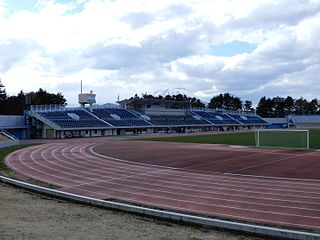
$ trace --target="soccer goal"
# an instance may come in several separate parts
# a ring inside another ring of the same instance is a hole
[[[283,148],[304,149],[308,149],[310,146],[310,137],[309,130],[300,130],[296,129],[292,130],[287,129],[283,130],[260,129],[255,131],[255,142],[257,147],[268,147]]]

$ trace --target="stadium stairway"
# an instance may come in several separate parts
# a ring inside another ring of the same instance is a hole
[[[40,114],[39,113],[34,111],[30,111],[29,114],[29,116],[34,117],[39,120],[46,124],[52,128],[57,130],[61,130],[61,127],[57,124],[44,117]]]
[[[204,121],[206,121],[208,124],[212,125],[212,123],[208,120],[206,119],[202,116],[198,114],[194,111],[190,110],[189,112],[190,112],[194,115],[198,117]]]
[[[98,120],[102,121],[103,122],[109,126],[113,127],[113,125],[106,121],[101,118],[100,118],[94,114],[90,111],[89,112],[86,108],[82,109],[93,117],[97,119]]]
[[[138,118],[146,122],[150,125],[153,126],[153,124],[149,121],[148,120],[143,118],[140,113],[133,109],[126,109],[126,110],[134,115]]]

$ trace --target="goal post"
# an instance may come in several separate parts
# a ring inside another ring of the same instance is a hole
[[[309,149],[310,147],[310,135],[309,130],[291,129],[280,129],[282,130],[275,129],[277,130],[271,129],[259,129],[255,131],[255,141],[256,147],[270,147],[281,148],[304,149]]]

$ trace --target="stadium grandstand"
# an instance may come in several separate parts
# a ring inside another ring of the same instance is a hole
[[[287,117],[282,117],[284,118],[263,118],[264,121],[268,122],[268,125],[265,127],[268,129],[277,129],[288,128],[288,121]]]
[[[160,100],[127,99],[118,102],[119,105],[111,106],[103,106],[91,104],[86,108],[83,100],[80,108],[70,108],[63,106],[32,106],[28,114],[32,136],[42,138],[54,138],[85,137],[145,134],[158,133],[179,133],[203,131],[224,131],[260,128],[264,128],[268,123],[258,116],[252,113],[244,112],[230,112],[214,109],[191,109],[188,103],[162,99]]]
[[[288,115],[287,117],[281,118],[263,118],[264,121],[268,122],[268,125],[265,127],[271,129],[282,128],[290,128],[311,129],[315,128],[320,129],[320,115]]]
[[[306,129],[315,128],[320,128],[320,115],[290,115],[284,118],[262,118],[253,112],[237,111],[229,111],[221,109],[197,108],[192,108],[190,102],[170,100],[163,98],[132,98],[119,101],[115,104],[111,104],[99,105],[95,104],[95,94],[91,93],[79,94],[79,99],[80,107],[70,107],[59,105],[37,105],[31,106],[30,110],[26,112],[24,116],[12,116],[6,115],[0,116],[0,129],[14,136],[19,139],[34,138],[39,138],[58,139],[76,137],[89,137],[144,134],[161,133],[182,133],[212,131],[233,131],[250,129],[271,128],[302,128]]]

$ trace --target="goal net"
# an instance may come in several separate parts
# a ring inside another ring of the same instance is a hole
[[[257,147],[268,147],[285,148],[304,149],[308,149],[310,144],[309,141],[309,130],[270,130],[264,129],[262,130],[257,130],[255,133],[255,142]]]

